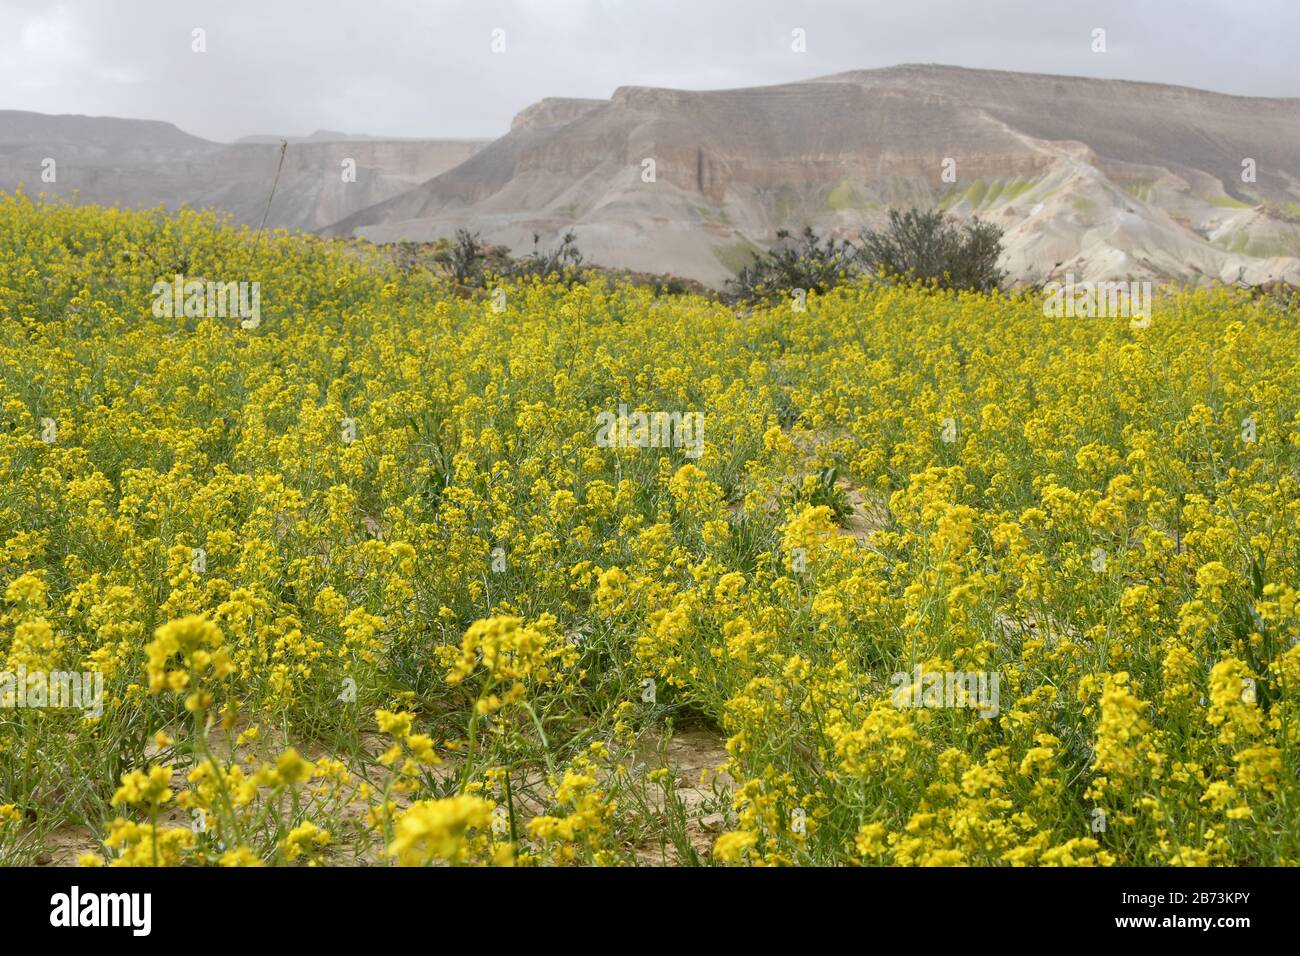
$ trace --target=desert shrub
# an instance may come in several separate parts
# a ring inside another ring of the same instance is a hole
[[[487,256],[487,251],[479,233],[462,228],[457,230],[454,241],[445,249],[435,254],[435,260],[446,267],[457,282],[463,285],[476,285],[481,283]]]
[[[755,300],[786,294],[793,290],[822,293],[853,278],[860,272],[859,251],[849,240],[818,237],[811,227],[805,227],[798,240],[793,240],[788,230],[778,231],[776,244],[740,270],[731,285],[742,299]]]
[[[577,236],[570,230],[564,234],[559,245],[549,249],[543,249],[540,244],[540,234],[533,233],[533,250],[526,256],[515,261],[510,271],[512,275],[523,278],[531,277],[548,278],[558,277],[572,279],[576,277],[583,261],[583,255],[577,244]]]
[[[997,268],[997,260],[1002,250],[1000,228],[977,218],[963,224],[948,218],[938,211],[922,211],[914,208],[905,212],[890,210],[886,227],[865,233],[862,238],[861,253],[863,265],[880,277],[915,279],[943,288],[983,291],[990,291],[998,287],[1006,274]]]
[[[1002,232],[996,225],[976,219],[964,224],[945,217],[941,212],[913,209],[903,212],[891,209],[886,226],[864,233],[858,245],[848,239],[820,238],[811,227],[805,227],[797,241],[785,229],[777,233],[777,244],[740,270],[731,285],[742,299],[757,300],[786,295],[795,290],[822,293],[869,273],[883,279],[919,280],[939,288],[990,291],[998,287],[1006,274],[997,268]]]

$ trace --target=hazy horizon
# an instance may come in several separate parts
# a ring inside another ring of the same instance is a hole
[[[914,63],[1163,83],[1234,95],[1300,97],[1300,70],[1289,48],[1300,24],[1300,9],[1269,1],[1247,11],[1221,0],[1192,3],[1151,2],[1136,10],[1120,2],[1102,2],[1083,12],[1067,2],[1017,0],[979,9],[959,0],[927,0],[903,10],[837,2],[791,4],[765,0],[694,5],[675,0],[657,4],[576,0],[445,0],[424,8],[395,0],[377,0],[362,7],[340,0],[280,3],[271,11],[245,0],[177,6],[152,0],[121,8],[81,1],[50,4],[31,0],[0,0],[0,17],[13,26],[0,40],[0,109],[160,120],[212,141],[230,141],[249,135],[306,136],[319,129],[380,137],[427,139],[489,139],[505,133],[514,114],[545,96],[607,98],[618,86],[639,85],[701,90],[771,85],[849,71]],[[1093,52],[1093,30],[1106,30],[1106,52]],[[205,52],[194,53],[194,29],[204,29]],[[795,52],[794,30],[804,30],[805,50]]]

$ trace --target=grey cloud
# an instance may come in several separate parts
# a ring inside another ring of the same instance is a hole
[[[410,137],[492,137],[505,131],[514,113],[543,96],[606,97],[619,85],[655,85],[702,89],[777,83],[848,70],[917,62],[1147,80],[1252,95],[1300,96],[1300,70],[1293,52],[1300,6],[1275,0],[1244,5],[1226,0],[1097,0],[1084,6],[1074,0],[923,0],[911,3],[841,0],[800,3],[771,0],[264,0],[97,2],[93,0],[0,0],[0,108],[165,119],[192,133],[221,141],[252,133],[306,134],[317,128]],[[807,32],[807,53],[792,53],[789,40],[795,27]],[[207,30],[207,54],[191,52],[191,29]],[[1107,53],[1090,51],[1091,30],[1107,29]],[[506,52],[491,52],[492,29],[505,30]]]

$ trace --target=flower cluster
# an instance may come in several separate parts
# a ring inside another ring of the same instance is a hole
[[[0,760],[8,786],[0,812],[0,863],[31,862],[60,823],[87,823],[95,839],[83,860],[109,864],[634,864],[650,856],[734,865],[1195,865],[1300,863],[1300,738],[1300,340],[1282,306],[1222,288],[1161,293],[1148,323],[1046,316],[1037,294],[952,294],[874,281],[752,310],[608,279],[504,282],[492,300],[463,295],[420,267],[399,267],[380,249],[283,234],[253,237],[205,216],[74,207],[0,196],[0,630]],[[191,275],[260,283],[261,322],[152,313],[150,288],[182,262]],[[597,415],[622,405],[702,416],[709,426],[692,448],[597,441]],[[102,710],[73,706],[58,673],[103,681]],[[920,705],[899,706],[899,674],[939,681]],[[679,733],[711,740],[706,759],[686,760],[668,727]]]

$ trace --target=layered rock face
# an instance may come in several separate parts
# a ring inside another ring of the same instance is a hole
[[[1300,100],[1238,97],[1163,85],[928,66],[903,66],[764,88],[699,92],[624,86],[607,101],[545,99],[517,116],[510,132],[445,174],[336,223],[329,232],[381,241],[442,238],[462,226],[480,230],[488,240],[518,248],[573,228],[588,258],[602,264],[721,282],[780,229],[812,226],[843,236],[880,223],[890,207],[923,206],[991,219],[1006,230],[1004,265],[1016,279],[1032,281],[1073,273],[1078,279],[1300,279]]]

